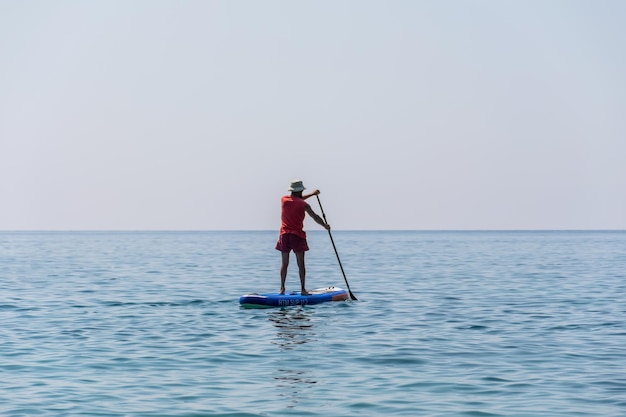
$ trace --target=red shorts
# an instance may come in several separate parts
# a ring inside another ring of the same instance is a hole
[[[306,239],[290,233],[285,234],[281,234],[279,238],[275,248],[280,251],[288,253],[292,250],[295,252],[304,252],[309,250],[309,248]]]

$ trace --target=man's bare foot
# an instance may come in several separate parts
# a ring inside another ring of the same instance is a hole
[[[309,291],[303,290],[301,292],[302,297],[303,296],[309,296],[312,294],[308,292]]]
[[[278,294],[280,295],[284,295],[285,293],[285,289],[283,288],[281,288]]]

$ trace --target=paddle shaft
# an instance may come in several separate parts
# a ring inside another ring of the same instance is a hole
[[[335,244],[330,229],[327,229],[334,250],[345,282],[347,287],[348,292],[352,300],[358,300],[351,291],[348,282],[347,278],[345,273]],[[328,224],[322,205],[320,199],[318,195],[316,195],[321,212],[325,223]]]

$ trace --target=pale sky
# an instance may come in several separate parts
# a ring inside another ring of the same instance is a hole
[[[279,227],[279,201],[293,179],[301,179],[310,190],[318,188],[329,222],[336,230],[404,229],[626,229],[626,1],[583,0],[281,1],[174,1],[146,0],[58,1],[0,0],[0,230],[273,230]],[[323,229],[308,219],[306,230]]]

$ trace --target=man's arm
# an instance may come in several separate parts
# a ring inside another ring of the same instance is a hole
[[[320,194],[320,191],[317,189],[315,189],[312,193],[305,195],[303,193],[302,199],[306,200],[307,199],[313,196]]]
[[[306,211],[314,220],[314,221],[324,227],[325,229],[330,230],[330,225],[324,222],[324,221],[320,216],[316,214],[308,203],[304,206]]]

